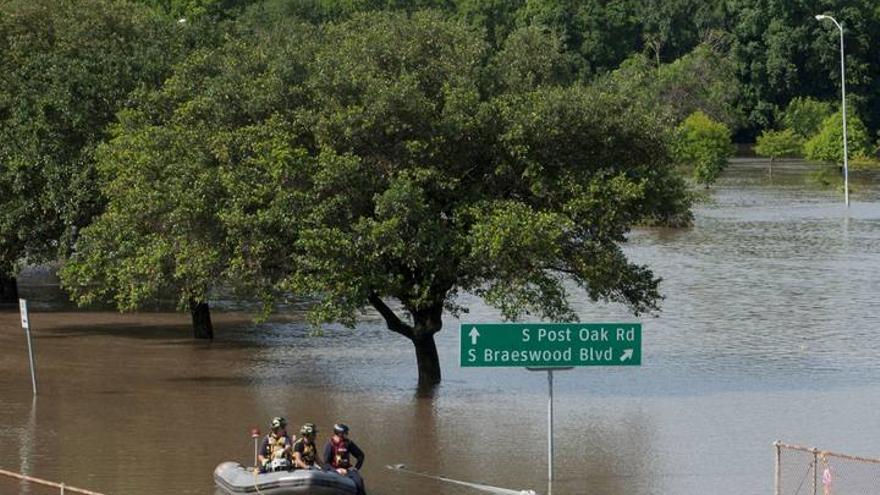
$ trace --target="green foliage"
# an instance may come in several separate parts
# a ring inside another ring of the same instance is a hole
[[[32,263],[54,259],[68,250],[78,228],[85,226],[104,205],[96,181],[94,162],[95,147],[106,137],[106,125],[113,121],[115,112],[125,104],[129,93],[135,88],[155,86],[161,82],[185,42],[178,26],[157,17],[146,9],[124,1],[109,0],[19,1],[0,2],[0,233],[0,271],[11,271],[13,264],[25,258]]]
[[[791,129],[786,129],[781,131],[765,131],[758,137],[756,145],[754,147],[754,152],[759,156],[768,157],[772,160],[784,157],[798,157],[803,153],[804,143],[803,139]]]
[[[639,30],[639,21],[635,11],[635,3],[627,0],[610,2],[597,0],[578,1],[570,0],[528,0],[516,14],[519,25],[530,25],[548,28],[560,33],[568,51],[577,54],[582,61],[582,66],[587,73],[600,73],[614,68],[631,53],[638,51],[640,47]]]
[[[816,6],[807,2],[767,2],[763,0],[700,1],[694,0],[584,0],[303,0],[299,1],[267,0],[254,8],[321,22],[346,19],[359,12],[386,10],[413,11],[426,8],[437,9],[454,18],[462,19],[481,30],[492,48],[502,47],[508,35],[519,28],[531,26],[556,33],[580,76],[585,80],[616,69],[623,61],[636,55],[645,55],[655,68],[686,56],[702,44],[723,55],[720,67],[709,65],[699,70],[719,70],[729,75],[717,81],[736,86],[736,91],[715,93],[732,109],[721,114],[706,108],[701,109],[738,132],[741,138],[750,138],[774,124],[781,107],[796,97],[806,95],[828,101],[839,95],[839,57],[837,32],[831,24],[814,21]],[[880,64],[874,55],[872,40],[880,38],[880,11],[871,0],[830,0],[821,10],[835,13],[847,31],[847,78],[850,92],[862,107],[870,129],[880,128],[880,85],[873,84],[880,76]],[[689,83],[708,88],[699,71]]]
[[[639,54],[624,61],[619,68],[608,75],[598,79],[597,83],[608,87],[621,94],[627,95],[646,108],[662,113],[673,128],[694,112],[700,111],[734,129],[744,121],[735,105],[741,89],[733,75],[731,64],[727,57],[702,44],[692,52],[671,63],[655,67],[646,56]]]
[[[785,128],[791,129],[799,136],[804,139],[808,139],[818,132],[824,120],[833,114],[834,111],[831,103],[817,100],[806,97],[796,97],[789,102],[780,119]]]
[[[688,116],[698,111],[703,112],[714,120],[722,122],[729,128],[739,128],[743,123],[743,118],[736,106],[741,96],[741,86],[736,79],[734,65],[729,57],[716,51],[707,45],[699,45],[694,50],[671,63],[662,65],[658,69],[657,82],[654,90],[661,102],[671,108],[676,121],[681,122]]]
[[[237,289],[258,291],[265,288],[283,267],[288,248],[283,244],[294,234],[286,212],[298,209],[293,191],[279,190],[279,186],[296,180],[306,165],[305,153],[296,146],[297,129],[279,115],[302,100],[302,82],[298,62],[308,55],[310,30],[302,28],[276,33],[270,53],[263,45],[266,39],[258,38],[246,43],[231,39],[223,48],[198,50],[177,66],[160,91],[141,91],[134,95],[134,107],[121,112],[110,140],[98,150],[98,166],[108,204],[105,211],[83,230],[74,254],[60,273],[65,286],[80,304],[112,300],[120,310],[133,310],[163,297],[176,296],[183,308],[190,299],[205,301],[211,288],[223,282]]]
[[[530,91],[506,90],[484,80],[492,62],[478,30],[433,12],[354,14],[350,20],[317,28],[298,25],[230,41],[221,50],[201,51],[179,66],[161,91],[141,93],[99,155],[109,204],[106,212],[82,233],[75,258],[66,266],[62,277],[81,302],[111,298],[127,310],[173,289],[182,299],[201,296],[216,283],[230,283],[262,296],[268,304],[281,291],[317,298],[309,315],[315,323],[335,321],[351,324],[366,305],[383,309],[382,298],[399,300],[413,324],[411,328],[386,315],[390,327],[412,338],[440,330],[437,310],[461,311],[455,300],[460,290],[480,294],[511,319],[527,315],[550,318],[573,317],[565,287],[568,279],[583,287],[592,299],[622,302],[638,313],[658,308],[658,279],[645,267],[629,262],[619,247],[631,226],[639,222],[689,219],[686,187],[671,168],[662,126],[639,107],[600,88],[537,84]],[[526,30],[525,41],[549,41]]]
[[[644,44],[642,52],[650,57],[656,68],[677,59],[692,51],[695,47],[708,41],[713,31],[719,29],[724,23],[725,13],[722,2],[712,1],[678,0],[643,0],[632,3],[635,9],[636,17],[642,21],[641,34]]]
[[[493,47],[497,47],[503,44],[508,35],[516,28],[516,14],[526,1],[523,0],[454,0],[454,8],[456,16],[485,31],[488,40]]]
[[[716,122],[699,110],[684,120],[677,130],[675,147],[678,160],[683,164],[693,167],[694,176],[697,182],[708,186],[715,182],[726,166],[727,162],[733,151],[731,140],[730,130],[722,123]]]
[[[328,22],[338,22],[347,20],[359,13],[390,11],[412,12],[420,10],[433,9],[451,12],[456,10],[454,0],[295,0],[264,0],[258,3],[250,10],[268,12],[270,17],[292,17],[318,24]],[[459,11],[475,15],[474,21],[494,22],[494,20],[486,19],[485,15],[499,14],[509,10],[511,6],[494,5],[493,0],[473,0],[461,2],[463,7]]]
[[[850,94],[862,96],[866,116],[871,116],[871,128],[877,128],[880,105],[880,87],[876,83],[880,70],[874,41],[880,36],[880,11],[873,0],[834,0],[821,4],[821,9],[813,2],[770,2],[754,0],[735,0],[727,3],[728,21],[733,38],[732,51],[738,67],[738,77],[746,89],[741,104],[754,130],[770,127],[779,106],[788,102],[794,97],[807,95],[823,100],[832,100],[840,96],[840,61],[839,32],[831,21],[817,22],[813,17],[816,13],[831,12],[845,29],[847,90]]]
[[[502,48],[495,56],[494,65],[499,82],[509,91],[529,91],[545,85],[568,85],[574,78],[574,62],[566,52],[561,38],[554,32],[531,26],[516,30],[506,39]]]
[[[844,186],[842,174],[838,167],[823,163],[824,164],[820,164],[807,175],[807,183],[823,188],[834,188],[842,191]],[[852,191],[852,185],[850,190]]]
[[[221,18],[233,17],[248,5],[258,0],[134,0],[150,7],[163,14],[170,16],[175,19],[185,19],[190,23],[193,19],[202,17]]]
[[[501,47],[508,34],[521,27],[534,26],[558,32],[566,52],[571,55],[583,78],[614,70],[626,59],[638,54],[646,55],[655,67],[670,63],[686,55],[700,45],[709,45],[716,51],[724,53],[740,89],[734,98],[737,123],[720,115],[709,113],[736,129],[745,124],[744,137],[750,137],[773,124],[781,106],[798,96],[808,95],[824,100],[834,99],[839,93],[839,57],[837,32],[831,24],[814,21],[816,6],[807,2],[768,2],[761,0],[704,1],[690,0],[617,0],[611,1],[531,0],[314,0],[302,1],[270,0],[258,8],[285,12],[317,22],[345,19],[358,12],[388,9],[412,11],[432,7],[486,31],[486,38],[492,47]],[[880,36],[880,12],[871,0],[830,0],[821,10],[835,13],[847,31],[847,67],[848,85],[865,112],[869,128],[876,129],[880,123],[880,86],[872,83],[880,76],[880,64],[873,55],[872,41]]]
[[[842,114],[837,112],[824,120],[818,133],[809,139],[804,146],[805,156],[810,160],[830,162],[843,164],[843,137]],[[849,156],[869,155],[870,151],[870,139],[866,128],[861,120],[855,115],[847,115],[847,143]]]

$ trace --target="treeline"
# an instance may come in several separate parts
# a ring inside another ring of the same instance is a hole
[[[651,78],[650,69],[658,69],[661,88],[636,83],[620,89],[662,99],[682,113],[696,105],[674,101],[701,92],[699,108],[714,120],[724,123],[738,142],[752,143],[764,132],[764,144],[756,150],[769,157],[792,156],[839,162],[841,151],[832,148],[834,130],[830,122],[820,130],[818,124],[807,134],[788,125],[790,103],[805,99],[821,105],[836,104],[840,89],[837,32],[830,23],[821,24],[814,19],[817,9],[834,14],[847,28],[846,47],[851,123],[865,136],[850,143],[858,159],[876,159],[880,126],[880,87],[873,83],[880,74],[880,60],[872,56],[871,43],[880,36],[880,9],[869,0],[828,2],[820,6],[807,2],[656,0],[588,1],[558,0],[360,0],[282,0],[150,1],[146,3],[174,15],[207,15],[217,20],[244,15],[252,24],[293,17],[315,23],[339,21],[361,12],[396,10],[410,12],[422,9],[435,9],[479,28],[485,39],[494,49],[500,49],[516,31],[534,27],[554,33],[568,65],[553,77],[569,80],[592,81],[620,70],[628,78],[637,69],[641,78]],[[803,147],[821,131],[824,136],[824,146]],[[825,119],[835,112],[813,106],[808,109]]]
[[[459,314],[458,292],[477,293],[509,318],[528,316],[559,319],[573,317],[564,285],[572,279],[594,300],[617,301],[640,313],[660,307],[659,281],[647,267],[630,263],[619,248],[631,226],[641,223],[687,224],[691,197],[677,167],[687,165],[698,183],[712,184],[730,155],[732,135],[743,139],[786,122],[794,95],[826,100],[837,94],[835,33],[816,23],[805,5],[773,2],[611,2],[463,0],[457,1],[3,0],[0,7],[0,283],[9,297],[9,279],[22,264],[61,261],[63,285],[81,305],[106,300],[127,311],[170,296],[191,312],[196,337],[212,337],[208,303],[213,287],[230,287],[264,302],[266,311],[287,294],[314,297],[311,321],[353,324],[360,310],[371,306],[384,317],[390,329],[414,342],[421,381],[435,384],[441,375],[433,335],[441,329],[443,311]],[[869,30],[878,26],[878,9],[851,5],[834,12],[852,29],[852,99],[871,130],[878,89],[869,84],[878,61],[869,57]]]
[[[880,62],[875,55],[874,43],[880,36],[880,8],[871,0],[840,0],[817,3],[805,1],[775,2],[763,0],[508,0],[306,0],[300,1],[268,0],[257,7],[269,15],[292,15],[315,22],[338,20],[358,12],[393,9],[408,10],[434,8],[479,27],[488,42],[499,48],[516,29],[534,26],[549,29],[557,35],[577,77],[586,80],[614,70],[629,59],[645,57],[656,67],[675,62],[701,46],[711,47],[731,66],[738,89],[734,109],[738,120],[735,127],[739,140],[751,141],[762,130],[777,125],[781,112],[794,97],[809,97],[820,100],[834,101],[840,91],[838,34],[831,24],[818,23],[813,17],[820,13],[832,13],[846,28],[848,84],[853,96],[852,102],[873,132],[880,128],[880,88],[875,82],[880,74]]]
[[[517,29],[533,26],[552,31],[560,41],[576,77],[586,80],[615,70],[629,59],[644,57],[657,67],[674,62],[704,45],[713,48],[731,67],[738,87],[734,109],[738,119],[733,130],[738,141],[752,142],[762,130],[779,126],[782,112],[794,97],[807,97],[823,101],[834,101],[839,94],[839,56],[836,29],[813,19],[817,13],[832,13],[846,28],[847,79],[855,109],[873,135],[880,127],[880,89],[874,82],[880,74],[880,61],[874,55],[873,42],[880,37],[880,8],[871,0],[833,0],[818,5],[811,1],[773,2],[765,0],[507,0],[139,0],[153,8],[175,17],[206,16],[216,20],[243,16],[268,22],[284,18],[296,18],[315,23],[340,21],[360,12],[397,10],[410,12],[423,9],[435,9],[479,28],[486,41],[497,49]]]

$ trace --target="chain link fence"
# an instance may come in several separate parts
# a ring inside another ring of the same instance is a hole
[[[774,495],[864,495],[880,493],[880,459],[875,459],[831,452],[817,449],[775,442],[774,446],[776,455]]]

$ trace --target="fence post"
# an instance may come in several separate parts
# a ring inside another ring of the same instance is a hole
[[[815,447],[811,449],[814,457],[813,460],[813,495],[817,495],[818,481],[818,474],[817,470],[818,466],[818,451]]]
[[[779,441],[775,441],[773,445],[774,445],[776,450],[775,455],[775,468],[774,491],[774,495],[780,495],[781,474],[781,445]]]
[[[60,491],[60,495],[65,495],[65,484],[63,483],[61,483]]]

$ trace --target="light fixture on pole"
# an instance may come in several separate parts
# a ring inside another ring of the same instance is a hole
[[[848,169],[848,149],[847,136],[846,113],[845,71],[844,52],[844,34],[843,29],[836,19],[830,16],[821,14],[815,16],[816,21],[820,21],[828,19],[832,21],[838,29],[840,33],[840,52],[841,74],[842,113],[843,137],[843,156],[845,196],[845,203],[848,208],[849,206]]]

